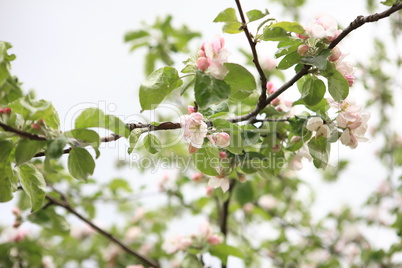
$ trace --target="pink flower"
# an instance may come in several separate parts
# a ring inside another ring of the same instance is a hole
[[[290,161],[288,165],[290,169],[295,170],[299,170],[303,168],[302,159],[304,158],[308,159],[310,162],[312,159],[312,158],[308,150],[306,145],[304,144],[297,152]]]
[[[348,82],[349,86],[351,86],[354,84],[355,78],[353,74],[354,73],[354,69],[352,64],[344,59],[346,55],[343,55],[339,57],[339,59],[335,62],[335,66],[338,71],[343,75]]]
[[[225,192],[230,188],[230,186],[229,179],[225,178],[213,177],[211,177],[208,182],[208,186],[213,187],[215,189],[220,187],[224,193]]]
[[[184,131],[183,133],[183,137],[186,142],[190,143],[190,145],[196,148],[201,148],[203,144],[205,138],[207,134],[207,125],[203,120],[203,116],[200,112],[196,112],[188,115],[181,116],[179,119],[182,127]]]
[[[166,241],[165,242],[162,247],[166,252],[166,253],[170,254],[174,253],[178,251],[183,251],[192,244],[192,239],[189,237],[185,237],[181,235],[176,235],[176,236]]]
[[[277,60],[276,60],[272,57],[270,56],[268,57],[263,60],[262,60],[261,64],[263,69],[269,71],[271,71],[275,69],[277,65]]]
[[[277,89],[274,85],[272,81],[268,81],[266,85],[267,91],[269,94],[273,94]]]
[[[196,112],[195,111],[195,107],[190,105],[188,105],[188,110],[189,114]]]
[[[218,235],[214,234],[213,235],[212,229],[209,223],[210,222],[204,221],[199,227],[199,235],[201,239],[206,241],[210,244],[212,245],[216,245],[221,243],[223,242],[223,238]]]
[[[332,42],[341,32],[338,28],[337,22],[331,17],[329,16],[320,16],[309,22],[308,23],[305,29],[307,34],[312,38],[323,39],[325,38]]]
[[[204,42],[200,48],[200,50],[198,53],[197,66],[201,71],[205,71],[208,69],[210,74],[215,78],[221,80],[225,77],[227,73],[227,69],[224,65],[227,61],[229,53],[224,47],[224,39],[218,36],[211,42]]]
[[[337,45],[336,47],[331,50],[331,54],[328,59],[331,61],[335,62],[336,61],[342,56],[342,53],[338,47]]]
[[[221,133],[215,133],[211,135],[208,136],[208,138],[212,144],[215,144],[222,148],[226,147],[230,145],[230,137],[228,133],[224,132],[219,132]]]

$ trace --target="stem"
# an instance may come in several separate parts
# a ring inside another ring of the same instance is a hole
[[[56,199],[49,195],[46,195],[46,197],[49,201],[55,205],[62,207],[86,223],[106,238],[119,246],[125,251],[129,254],[133,256],[146,266],[151,267],[158,268],[160,267],[158,263],[144,256],[133,250],[128,246],[108,232],[96,225],[90,220],[85,217],[74,209],[67,201],[61,201]]]
[[[45,141],[47,140],[46,137],[22,131],[18,129],[12,127],[0,122],[0,127],[4,129],[6,131],[14,133],[24,138],[26,138],[32,140]]]

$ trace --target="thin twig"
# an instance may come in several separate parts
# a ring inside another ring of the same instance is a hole
[[[0,123],[0,127],[4,129],[6,131],[14,133],[24,138],[26,138],[32,140],[45,141],[47,140],[46,137],[30,133],[26,132],[20,130],[7,125],[1,122]]]
[[[72,207],[70,205],[67,201],[61,201],[49,195],[46,195],[46,198],[53,204],[64,208],[71,213],[86,223],[99,233],[109,240],[113,242],[119,246],[125,251],[129,254],[133,256],[146,266],[151,267],[158,268],[160,267],[158,263],[144,256],[133,250],[127,245],[108,232],[96,225],[90,220],[85,217],[77,211]]]

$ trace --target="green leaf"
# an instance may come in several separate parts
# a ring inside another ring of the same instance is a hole
[[[71,175],[75,178],[81,180],[86,181],[86,180],[88,176],[93,174],[95,166],[95,163],[91,155],[86,149],[78,147],[74,147],[70,152],[68,158],[68,169]]]
[[[34,165],[26,163],[19,166],[17,170],[22,188],[29,198],[31,203],[31,212],[35,212],[41,208],[46,194],[46,183],[42,174]]]
[[[68,141],[66,137],[63,134],[55,139],[50,141],[48,141],[47,149],[46,150],[46,156],[50,158],[51,159],[56,159],[60,158],[63,154],[63,150],[66,145]]]
[[[349,86],[347,81],[343,76],[343,75],[336,70],[334,70],[334,74],[331,76],[327,77],[328,81],[328,90],[333,99],[338,102],[342,102],[345,98],[346,99],[349,93]]]
[[[215,147],[205,147],[197,150],[192,156],[193,162],[194,164],[197,168],[199,170],[206,175],[215,176],[219,175],[218,170],[217,172],[219,165],[219,149]]]
[[[180,268],[202,268],[204,267],[201,262],[200,262],[196,256],[197,255],[190,254],[186,254],[184,258],[181,263]]]
[[[129,139],[129,143],[128,154],[131,154],[135,148],[136,145],[138,141],[141,134],[142,134],[142,130],[140,129],[133,129],[130,134]]]
[[[250,22],[258,20],[268,15],[269,14],[268,10],[265,10],[265,12],[259,11],[261,10],[257,10],[253,9],[255,10],[251,10],[246,13],[247,16],[249,21]]]
[[[65,217],[60,215],[56,213],[54,209],[48,209],[50,208],[47,209],[38,211],[37,213],[34,213],[28,216],[29,221],[39,225],[41,228],[45,228],[53,233],[60,234],[68,234],[70,231],[70,226]]]
[[[384,0],[386,1],[382,1],[381,4],[388,6],[392,6],[393,4],[401,2],[401,0]]]
[[[326,90],[326,88],[324,82],[314,76],[308,76],[308,77],[305,81],[302,88],[302,94],[301,98],[307,105],[312,106],[317,105],[323,98],[325,94]]]
[[[257,172],[259,169],[263,167],[263,163],[266,158],[263,154],[256,152],[246,152],[245,154],[240,156],[240,166],[241,170],[245,173],[250,174]]]
[[[287,40],[290,38],[290,34],[284,29],[280,27],[272,27],[266,26],[263,31],[262,37],[261,39],[265,41],[282,41]]]
[[[139,93],[140,103],[143,110],[152,110],[156,108],[163,100],[166,96],[170,94],[173,90],[181,86],[183,82],[180,78],[176,69],[172,67],[163,67],[151,73],[142,83],[140,87]]]
[[[255,193],[254,194],[254,189],[251,182],[249,181],[247,181],[247,182],[239,184],[237,184],[234,191],[234,195],[237,202],[242,206],[247,203],[254,201]]]
[[[287,69],[296,64],[300,62],[301,58],[301,56],[295,51],[285,56],[280,62],[277,68],[283,70]]]
[[[0,142],[0,163],[3,163],[7,161],[12,151],[13,151],[14,145],[11,141],[3,140],[1,141]]]
[[[218,14],[218,16],[212,21],[215,22],[238,22],[236,14],[236,10],[233,8],[228,8],[226,9]]]
[[[219,244],[214,246],[210,249],[210,254],[219,258],[222,262],[222,263],[226,265],[228,256],[230,255],[233,256],[243,259],[244,257],[243,253],[237,248],[229,245],[223,244]]]
[[[154,154],[160,151],[161,149],[161,144],[159,140],[156,136],[152,134],[148,134],[144,139],[144,143],[145,147],[149,153]]]
[[[0,162],[0,202],[6,202],[10,201],[13,197],[13,192],[17,191],[18,183],[18,179],[12,171],[10,163],[8,163]]]
[[[292,32],[300,34],[306,33],[305,32],[304,28],[300,24],[296,22],[291,22],[283,21],[274,24],[270,26],[271,28],[278,27],[282,28],[286,31],[288,32]]]
[[[124,179],[122,179],[116,178],[111,181],[108,186],[111,192],[117,193],[116,192],[121,189],[126,192],[132,192],[132,190],[128,181]]]
[[[242,24],[239,22],[229,22],[224,25],[222,30],[223,30],[224,33],[232,34],[236,34],[242,32],[242,27],[241,29]]]
[[[296,52],[298,48],[302,42],[298,41],[300,42],[293,43],[289,45],[281,47],[278,46],[278,50],[275,53],[275,58],[278,58],[285,55],[289,54],[293,52]]]
[[[84,148],[87,144],[93,147],[96,153],[96,158],[98,158],[100,154],[99,147],[101,143],[101,141],[99,135],[95,131],[87,129],[73,129],[73,130],[65,132],[64,134],[67,138],[74,139],[83,144],[80,145]]]
[[[46,142],[44,141],[40,141],[25,139],[21,139],[17,144],[17,145],[15,153],[16,164],[19,165],[28,161],[32,159],[34,155],[40,151],[46,144]]]
[[[330,49],[326,49],[322,51],[318,55],[314,57],[310,56],[302,57],[300,61],[300,62],[304,64],[316,66],[317,68],[321,70],[325,70],[327,66],[328,61],[327,59],[329,55],[330,57],[331,51]]]
[[[231,92],[231,97],[239,100],[243,99],[249,96],[257,87],[254,76],[245,68],[239,64],[229,63],[225,63],[225,67],[228,69],[228,73],[223,80],[230,86]]]
[[[227,102],[221,102],[220,104],[216,105],[213,104],[209,106],[204,109],[199,109],[199,112],[203,114],[206,117],[214,118],[220,115],[224,115],[228,113],[229,112],[229,108]]]
[[[308,142],[309,151],[313,159],[314,166],[317,168],[320,168],[325,170],[328,164],[329,155],[330,151],[330,144],[327,139],[322,136],[317,136],[319,137],[313,138]]]
[[[194,90],[195,92],[195,98],[200,108],[206,108],[212,104],[217,104],[225,100],[227,100],[230,94],[230,86],[223,81],[219,80],[201,72],[197,72],[196,75]]]
[[[127,125],[115,116],[111,115],[105,115],[100,109],[94,108],[87,108],[78,116],[75,122],[75,129],[83,129],[92,127],[97,128],[105,128],[110,130],[116,134],[128,138],[130,131]]]
[[[149,36],[149,34],[148,32],[143,30],[138,30],[140,31],[131,31],[125,34],[124,39],[125,42],[127,42],[138,39],[148,36]]]

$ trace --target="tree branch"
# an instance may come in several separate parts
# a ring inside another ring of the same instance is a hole
[[[244,121],[248,120],[254,117],[260,113],[265,107],[271,103],[271,101],[277,97],[289,88],[302,77],[307,74],[311,66],[309,65],[304,65],[302,69],[292,78],[287,82],[280,87],[277,91],[270,95],[266,98],[265,102],[261,104],[259,100],[256,106],[252,111],[247,114],[228,119],[232,123]],[[402,9],[402,3],[398,3],[400,4],[395,4],[390,8],[380,13],[376,13],[365,17],[363,16],[359,16],[353,21],[350,24],[327,48],[332,49],[345,37],[352,31],[360,27],[366,23],[374,22],[387,17],[399,10]],[[236,4],[237,2],[240,0],[236,0]]]
[[[143,264],[149,267],[159,268],[160,267],[158,263],[144,256],[133,250],[128,246],[108,232],[96,225],[90,220],[85,217],[77,211],[72,207],[70,205],[67,201],[61,201],[56,199],[49,195],[46,195],[46,198],[53,204],[64,208],[71,213],[86,223],[94,229],[103,236],[114,243],[121,247],[125,251],[129,254],[133,256],[137,259]]]
[[[46,137],[30,133],[26,132],[20,130],[7,125],[1,122],[0,123],[0,127],[4,129],[6,131],[14,133],[24,138],[26,138],[32,140],[45,141],[47,140]]]
[[[266,101],[267,96],[266,95],[266,89],[267,79],[263,70],[259,62],[258,55],[256,48],[257,43],[253,38],[251,34],[248,29],[247,22],[246,22],[243,10],[239,0],[235,0],[241,19],[242,23],[242,28],[246,36],[250,46],[252,52],[253,58],[253,62],[259,74],[261,82],[261,91],[259,99],[256,107],[260,107],[261,111],[265,106],[263,106]]]

